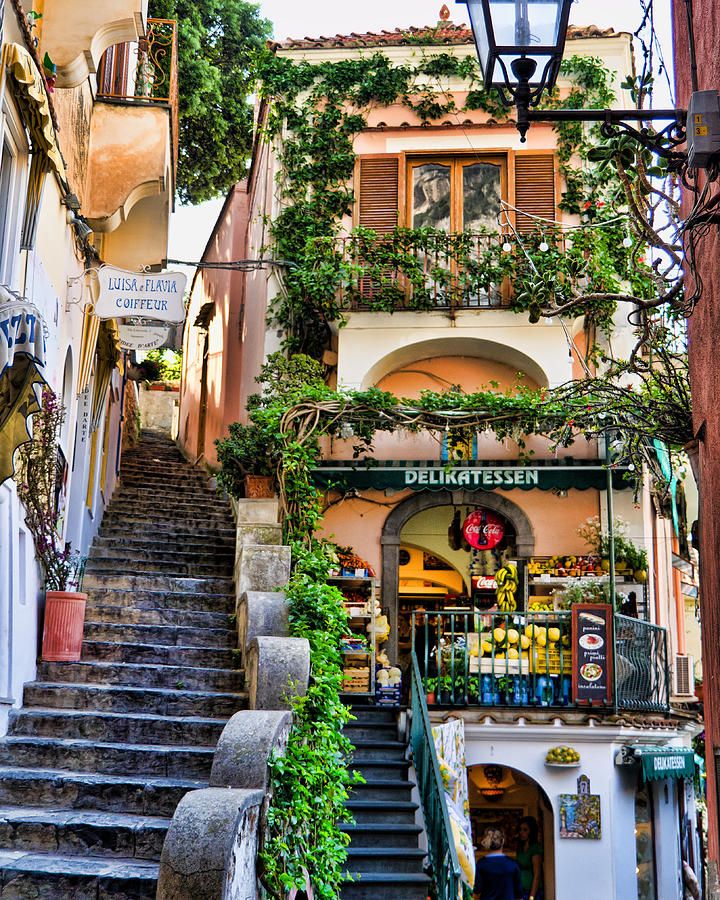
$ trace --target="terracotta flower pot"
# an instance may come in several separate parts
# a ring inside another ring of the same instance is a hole
[[[426,697],[426,701],[428,705],[434,705],[436,701],[436,697],[435,692],[427,692]]]
[[[81,657],[87,594],[77,592],[47,591],[43,634],[42,657],[44,661],[79,661]]]
[[[248,499],[264,499],[274,497],[274,480],[272,476],[246,475],[244,480],[245,490],[245,497]]]

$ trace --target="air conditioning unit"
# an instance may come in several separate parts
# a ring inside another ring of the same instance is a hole
[[[680,698],[695,698],[694,683],[694,660],[692,656],[681,654],[676,654],[673,676],[673,696]]]

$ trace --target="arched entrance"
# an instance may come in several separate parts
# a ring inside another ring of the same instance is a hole
[[[447,529],[448,509],[465,507],[473,509],[479,506],[494,511],[510,523],[514,532],[514,551],[518,558],[526,558],[532,556],[535,544],[534,533],[529,519],[521,508],[503,496],[490,492],[455,491],[417,492],[393,509],[386,519],[381,536],[383,605],[388,611],[391,629],[388,651],[391,659],[398,659],[400,576],[400,554],[403,543],[403,531],[411,519],[429,510],[443,510],[444,514],[436,529],[437,535],[447,543]],[[428,541],[414,541],[414,546],[420,546],[432,553],[437,548]],[[447,558],[449,554],[440,552],[440,556]],[[429,576],[428,581],[438,580]],[[461,566],[455,566],[459,573]]]
[[[530,840],[535,841],[533,830],[537,824],[537,843],[542,859],[541,883],[544,889],[543,900],[555,900],[554,843],[554,820],[552,806],[546,792],[535,780],[518,769],[492,761],[468,766],[468,791],[473,842],[477,859],[485,855],[480,844],[486,828],[502,830],[505,840],[504,852],[519,863],[526,890],[532,869],[531,855],[522,850],[521,836],[530,831]]]

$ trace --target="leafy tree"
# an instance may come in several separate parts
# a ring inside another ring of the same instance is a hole
[[[253,110],[247,99],[253,88],[253,57],[270,35],[272,24],[260,17],[258,5],[244,0],[150,0],[149,13],[151,17],[177,19],[179,32],[179,138],[178,195],[182,202],[198,203],[223,193],[244,176],[252,145]]]

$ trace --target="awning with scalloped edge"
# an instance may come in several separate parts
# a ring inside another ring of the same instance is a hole
[[[65,167],[57,141],[44,80],[33,59],[26,49],[16,43],[7,43],[2,50],[2,65],[8,68],[12,81],[11,85],[13,94],[21,109],[21,114],[31,136],[34,150],[44,153],[60,176],[65,178]]]
[[[28,418],[41,409],[37,396],[36,387],[46,383],[38,370],[36,362],[27,355],[17,356],[14,365],[7,367],[0,377],[0,485],[14,474],[13,459],[17,448],[31,439],[31,434],[28,424]]]

